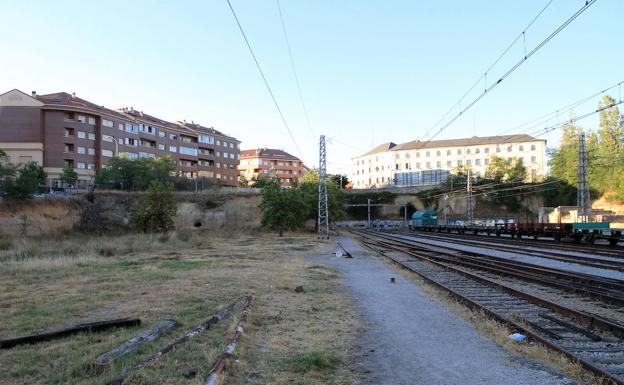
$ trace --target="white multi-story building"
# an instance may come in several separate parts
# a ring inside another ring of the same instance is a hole
[[[354,188],[370,188],[400,185],[412,185],[435,184],[443,181],[451,170],[461,166],[469,167],[477,178],[484,176],[493,155],[506,159],[511,158],[522,158],[524,165],[527,169],[527,179],[531,181],[543,178],[546,173],[546,140],[537,138],[524,134],[510,135],[427,141],[416,140],[397,145],[391,142],[383,144],[362,155],[352,159],[353,166],[352,179]]]

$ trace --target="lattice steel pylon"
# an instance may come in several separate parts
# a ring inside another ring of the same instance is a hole
[[[467,223],[468,225],[472,225],[473,221],[473,195],[471,175],[471,171],[472,170],[468,169],[467,176]]]
[[[318,185],[318,208],[317,227],[318,231],[317,236],[318,239],[325,238],[329,239],[329,223],[328,202],[327,183],[326,160],[326,153],[325,136],[321,134],[319,145],[319,165],[318,174],[319,178]]]
[[[591,203],[589,189],[587,182],[587,177],[588,169],[586,148],[585,141],[585,133],[581,132],[579,140],[578,167],[578,180],[577,203],[578,212],[577,221],[584,222],[591,222]]]

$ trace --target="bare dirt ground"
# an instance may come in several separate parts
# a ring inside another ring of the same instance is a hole
[[[18,336],[80,322],[135,316],[141,318],[143,326],[76,335],[53,341],[0,350],[0,384],[104,384],[210,316],[220,307],[249,294],[254,296],[250,320],[236,352],[237,360],[227,373],[226,384],[358,384],[357,374],[350,371],[349,351],[358,322],[348,300],[342,294],[343,289],[339,275],[333,269],[305,260],[303,256],[325,254],[334,249],[333,243],[317,241],[314,235],[305,233],[287,234],[282,238],[266,233],[218,234],[211,232],[194,232],[162,237],[155,235],[129,235],[121,237],[73,237],[53,239],[4,239],[0,246],[0,338]],[[154,365],[138,372],[128,380],[127,384],[202,384],[211,364],[224,347],[227,333],[232,330],[236,320],[234,316],[162,358]],[[94,358],[169,315],[181,323],[171,333],[116,362],[112,369],[97,374],[89,368]],[[295,292],[294,287],[302,285],[305,292]]]

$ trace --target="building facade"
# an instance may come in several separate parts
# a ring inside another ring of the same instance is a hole
[[[240,175],[250,182],[259,177],[271,177],[276,176],[280,178],[282,187],[289,187],[293,185],[293,180],[302,178],[305,170],[303,163],[300,159],[284,151],[276,149],[261,148],[261,149],[242,150],[240,154],[240,162],[239,167]]]
[[[26,94],[16,89],[0,95],[0,148],[7,152],[12,163],[19,164],[34,161],[43,165],[52,186],[60,187],[59,175],[66,164],[71,164],[79,175],[78,190],[84,190],[93,182],[93,178],[113,156],[126,156],[132,159],[142,157],[169,157],[176,163],[176,173],[192,178],[203,176],[216,179],[225,185],[238,186],[238,167],[240,152],[240,141],[211,128],[184,121],[172,123],[130,108],[114,110],[100,106],[65,92],[45,95]]]
[[[353,170],[352,174],[353,188],[368,188],[436,184],[445,180],[450,171],[458,167],[469,167],[477,178],[484,177],[492,156],[497,156],[505,159],[514,158],[521,158],[527,170],[527,180],[534,181],[542,179],[546,174],[546,140],[535,138],[525,134],[428,141],[422,142],[417,140],[397,145],[391,142],[383,144],[360,156],[352,159]]]

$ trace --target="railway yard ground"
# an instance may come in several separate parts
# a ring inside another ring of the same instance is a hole
[[[318,242],[314,234],[306,233],[287,234],[281,238],[273,233],[216,234],[212,232],[194,232],[190,235],[173,233],[166,237],[155,235],[130,235],[118,237],[96,237],[74,236],[48,240],[5,240],[0,255],[0,339],[24,335],[80,323],[132,316],[142,319],[142,326],[121,328],[95,333],[82,333],[59,339],[0,350],[0,384],[105,384],[144,360],[157,349],[174,340],[200,322],[209,318],[220,308],[247,295],[253,296],[249,321],[227,373],[226,384],[356,384],[358,375],[350,370],[349,351],[358,322],[347,298],[343,296],[340,277],[333,269],[305,260],[304,256],[326,254],[335,250],[333,241]],[[233,330],[236,320],[234,316],[195,337],[149,366],[130,375],[124,384],[203,384],[212,363],[225,346],[227,333]],[[158,340],[121,359],[108,369],[96,372],[91,368],[94,358],[168,316],[173,317],[179,325]],[[294,291],[301,285],[304,291]]]
[[[100,332],[80,333],[49,341],[0,349],[0,384],[204,384],[209,370],[227,344],[227,336],[237,334],[236,314],[179,344],[143,368],[142,363],[229,304],[253,296],[247,325],[232,357],[227,362],[225,384],[282,384],[449,385],[492,384],[519,385],[624,384],[624,255],[618,250],[548,244],[431,233],[348,231],[331,240],[317,240],[315,233],[287,233],[283,238],[268,232],[225,233],[197,231],[164,235],[127,235],[119,237],[74,235],[47,239],[5,239],[0,245],[0,339],[59,329],[81,323],[131,317],[141,318],[141,326],[115,328]],[[97,357],[168,317],[178,324],[154,342],[142,346],[104,368],[94,365]],[[353,258],[336,257],[336,249],[348,252]],[[509,338],[514,332],[526,337],[522,342]]]

